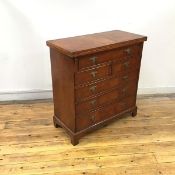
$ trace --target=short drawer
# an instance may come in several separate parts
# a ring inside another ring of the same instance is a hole
[[[109,64],[100,66],[90,69],[84,70],[85,71],[76,72],[75,75],[75,84],[77,85],[82,84],[93,81],[103,78],[107,77],[107,76],[111,75],[111,64]]]
[[[133,84],[133,81],[136,82],[134,81],[138,79],[138,74],[139,70],[135,70],[133,71],[128,71],[118,72],[114,73],[116,77],[120,78],[119,79],[119,83],[120,85],[123,84],[129,84],[129,83]]]
[[[79,57],[79,64],[78,62],[79,69],[83,69],[88,67],[95,66],[102,63],[106,62],[111,61],[117,62],[124,61],[128,58],[138,56],[141,50],[142,46],[139,44],[135,45],[120,48],[108,51],[101,52],[85,56]]]
[[[134,58],[129,58],[122,62],[118,63],[117,62],[112,64],[112,73],[113,75],[117,75],[119,71],[120,72],[129,71],[134,71],[139,69],[140,65],[140,58],[138,57],[132,57]]]
[[[120,113],[125,111],[126,110],[135,106],[135,101],[136,101],[135,97],[128,97],[130,98],[125,98],[125,99],[119,102],[116,102],[112,104],[110,104],[99,110],[85,114],[77,116],[76,123],[76,127],[77,131],[80,131],[98,123],[108,119]]]
[[[78,102],[88,97],[96,95],[100,93],[102,93],[109,89],[111,89],[115,87],[119,84],[120,80],[119,78],[118,78],[115,77],[111,78],[99,81],[92,84],[89,84],[82,87],[76,88],[75,93],[76,102]]]

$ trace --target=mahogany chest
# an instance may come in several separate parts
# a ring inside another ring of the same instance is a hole
[[[47,41],[47,44],[50,48],[51,67],[53,91],[54,111],[53,121],[55,127],[61,127],[65,129],[70,136],[72,145],[78,144],[80,138],[87,133],[103,126],[116,119],[129,114],[133,116],[137,115],[136,98],[140,67],[142,54],[143,42],[147,40],[147,37],[118,30],[111,31],[67,38]]]

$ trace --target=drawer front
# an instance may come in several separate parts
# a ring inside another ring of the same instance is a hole
[[[103,80],[95,83],[93,84],[88,85],[77,89],[75,91],[76,102],[78,102],[88,97],[96,95],[99,93],[105,92],[106,90],[111,89],[117,86],[119,83],[120,82],[118,78],[111,78],[109,79]]]
[[[129,72],[121,72],[117,73],[117,76],[112,77],[112,78],[100,81],[96,83],[79,88],[78,87],[75,91],[75,94],[76,102],[79,102],[83,100],[92,96],[98,95],[100,93],[104,93],[106,91],[116,87],[122,87],[126,84],[133,83],[131,84],[136,84],[138,83],[134,80],[137,80],[138,74],[138,69],[137,71]]]
[[[110,61],[118,62],[126,60],[128,58],[138,56],[140,54],[142,46],[139,43],[138,45],[128,46],[129,47],[124,47],[109,51],[96,53],[92,55],[82,56],[84,57],[79,57],[79,69],[87,68],[88,67],[95,66],[102,63]]]
[[[127,84],[131,84],[129,83],[133,84],[137,84],[138,74],[139,70],[137,70],[133,71],[129,72],[131,71],[126,72],[128,71],[121,72],[117,72],[116,75],[119,79],[119,84],[121,85],[125,84],[123,85]]]
[[[128,97],[130,98],[126,98],[123,100],[122,101],[111,104],[108,105],[101,109],[97,111],[92,112],[85,114],[77,116],[76,123],[76,127],[77,131],[80,131],[98,123],[122,112],[126,110],[135,106],[135,97]]]
[[[90,69],[84,71],[76,72],[75,75],[75,83],[76,85],[85,83],[89,82],[103,78],[107,77],[107,76],[111,75],[111,68],[112,70],[110,63],[109,65],[105,65]]]
[[[134,96],[136,94],[137,90],[137,81],[138,80],[134,79],[133,80],[127,83],[122,83],[120,87],[116,89],[116,88],[112,90],[111,91],[101,95],[95,97],[85,101],[81,102],[77,104],[76,105],[76,113],[85,113],[89,111],[89,110],[93,110],[98,107],[103,106],[111,102],[112,101],[121,100],[119,99],[125,98],[129,96]]]
[[[136,58],[129,58],[124,61],[120,63],[113,63],[112,66],[112,73],[113,75],[117,75],[119,71],[120,72],[123,72],[128,71],[126,72],[131,71],[138,70],[140,66],[140,58],[138,57],[134,57]]]
[[[101,95],[97,97],[91,99],[84,102],[82,102],[76,105],[76,113],[84,113],[88,111],[88,110],[92,110],[100,106],[102,106],[107,103],[115,99],[119,98],[120,92],[117,90],[115,89],[103,95]]]

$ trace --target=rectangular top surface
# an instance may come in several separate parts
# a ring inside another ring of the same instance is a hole
[[[72,37],[60,39],[52,40],[50,40],[46,42],[49,47],[55,48],[60,52],[71,57],[75,57],[93,53],[112,49],[136,43],[142,42],[147,40],[147,37],[145,36],[135,34],[117,30],[112,30],[114,31],[111,31],[99,33],[85,35]]]

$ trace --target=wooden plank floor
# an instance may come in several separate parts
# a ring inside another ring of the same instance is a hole
[[[0,104],[0,175],[75,175],[92,175],[175,175],[175,97],[167,96],[161,97],[142,97],[137,100],[138,109],[138,113],[137,117],[133,118],[131,116],[118,120],[113,123],[82,138],[77,146],[72,146],[68,137],[62,128],[55,129],[52,124],[53,106],[52,102],[38,102],[23,104]]]

